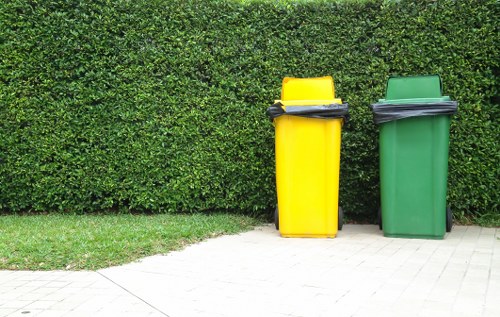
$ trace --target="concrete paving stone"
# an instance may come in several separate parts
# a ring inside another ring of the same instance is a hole
[[[471,255],[467,256],[455,253],[450,259],[448,263],[448,266],[465,267],[470,263],[470,261]]]
[[[485,310],[483,313],[482,317],[498,317],[500,314],[500,312],[497,311]]]
[[[372,307],[368,308],[361,308],[351,315],[353,317],[363,317],[382,316],[390,316],[394,314],[394,313],[387,309],[383,309],[379,307]],[[333,313],[331,316],[335,316]]]
[[[463,283],[466,284],[470,284],[481,283],[487,285],[490,276],[489,271],[489,269],[480,270],[476,269],[469,268],[465,274],[463,278]]]
[[[491,270],[490,273],[489,279],[488,281],[491,286],[491,288],[498,288],[500,283],[500,273],[496,273]]]
[[[59,295],[61,296],[68,297],[76,294],[78,296],[84,296],[89,293],[92,293],[92,289],[82,288],[65,287],[65,288],[56,289],[55,288],[51,294]]]
[[[457,294],[458,294],[458,290],[457,288],[449,287],[451,288],[443,287],[434,287],[433,289],[428,295],[426,299],[428,300],[435,301],[446,304],[452,304],[455,302]]]
[[[58,302],[63,301],[66,297],[65,295],[57,292],[58,291],[54,291],[51,293],[47,294],[41,298],[41,300],[50,301],[54,301]]]
[[[407,286],[414,280],[416,272],[410,271],[406,271],[406,270],[402,272],[397,272],[393,275],[387,279],[387,284],[392,285],[402,285]]]
[[[25,294],[30,294],[28,293],[16,292],[15,289],[11,289],[0,293],[0,307],[2,307],[2,303],[10,301],[17,299]]]
[[[63,317],[90,317],[88,316],[97,317],[106,317],[103,315],[101,315],[96,312],[88,313],[90,312],[80,311],[70,311],[63,315]],[[117,317],[122,314],[120,313],[118,314],[114,313],[113,315],[109,315],[107,316],[113,317]]]
[[[36,317],[61,317],[67,314],[67,312],[63,311],[52,310],[50,309],[45,309],[36,315]],[[29,315],[25,315],[24,317],[31,317],[31,314],[27,314]]]
[[[44,313],[44,310],[38,309],[37,310],[33,309],[28,309],[25,308],[18,310],[9,315],[9,317],[27,317],[25,316],[33,317],[31,316],[37,317],[43,313]]]
[[[35,294],[42,295],[40,296],[44,297],[57,291],[57,289],[55,288],[40,287],[38,288],[37,288],[32,291],[31,292]]]
[[[480,296],[464,296],[458,295],[452,309],[453,313],[467,314],[470,316],[481,316],[484,309],[484,299]]]
[[[381,282],[383,283],[387,281],[390,277],[394,275],[395,271],[395,269],[391,267],[376,267],[371,270],[370,275],[371,279],[376,282]]]
[[[50,307],[51,310],[64,311],[73,311],[75,310],[82,305],[88,300],[88,298],[76,299],[70,299],[72,298],[56,303],[54,305]]]
[[[463,294],[469,296],[480,296],[481,298],[485,298],[488,288],[488,282],[487,280],[483,282],[479,281],[474,281],[466,282],[462,283],[462,284],[459,291],[459,295]]]
[[[115,302],[120,299],[120,295],[113,294],[112,295],[93,297],[90,298],[84,302],[79,305],[76,305],[74,308],[78,310],[79,307],[83,308],[84,307],[97,307],[97,309],[105,308],[108,305],[117,303]]]
[[[26,294],[31,294],[35,292],[38,288],[39,287],[26,286],[22,286],[20,287],[15,287],[12,289],[13,293],[21,295]]]
[[[464,280],[467,268],[465,266],[464,268],[460,267],[453,266],[447,265],[443,270],[439,276],[436,283],[439,284],[453,285],[453,286],[458,288],[462,282]]]
[[[398,266],[408,261],[415,252],[414,250],[408,250],[405,248],[400,248],[390,258],[385,260],[389,260],[387,264],[393,263]]]
[[[437,317],[453,317],[454,315],[452,311],[437,309],[424,308],[419,312],[418,317],[430,317],[428,316]]]
[[[293,305],[289,305],[286,309],[283,307],[275,307],[274,313],[278,313],[275,311],[278,310],[292,316],[318,316],[328,311],[331,311],[331,309],[325,305],[318,305],[318,303],[311,301],[303,300],[303,301],[299,300]],[[265,316],[265,311],[263,311],[259,316]],[[354,308],[350,312],[354,313]],[[346,308],[342,310],[347,310]],[[343,304],[338,303],[341,305]]]
[[[496,269],[496,271],[499,272],[500,270],[500,266],[497,265],[500,264],[500,248],[497,252],[496,250],[495,252],[492,256],[491,261],[495,266],[491,268]]]
[[[446,264],[446,263],[441,264],[433,263],[428,262],[427,264],[423,266],[421,270],[419,271],[415,277],[416,280],[422,279],[423,280],[430,280],[432,281],[438,279],[442,274],[445,268]]]
[[[318,303],[319,306],[329,306],[337,302],[346,295],[349,291],[342,290],[326,289],[322,289],[318,290],[314,298],[314,302]]]
[[[500,279],[490,279],[488,282],[487,293],[490,294],[500,294]]]
[[[418,298],[414,298],[400,296],[397,301],[390,306],[391,311],[397,313],[401,316],[406,316],[407,314],[411,314],[415,316],[418,316],[424,307],[425,300]]]
[[[169,299],[165,299],[162,303],[154,306],[166,315],[170,317],[175,317],[180,316],[178,317],[193,315],[196,313],[197,309],[196,301],[187,300],[180,298],[173,298]]]
[[[28,310],[44,310],[49,308],[53,306],[58,302],[56,301],[37,300],[32,303],[24,307],[23,308],[23,309]]]
[[[487,314],[491,315],[500,316],[500,305],[498,305],[498,298],[497,296],[496,300],[486,301],[483,311],[483,314]]]
[[[33,303],[35,301],[29,300],[22,300],[14,299],[16,300],[12,300],[8,301],[0,307],[1,308],[13,309],[15,308],[20,309],[25,307]]]
[[[71,283],[67,281],[63,281],[53,280],[48,282],[43,286],[46,288],[63,288],[69,285]]]
[[[488,251],[477,249],[476,250],[472,255],[470,261],[470,265],[478,265],[476,266],[488,265],[491,261],[493,252],[490,246],[489,251]]]
[[[16,288],[25,286],[29,284],[29,281],[25,280],[10,279],[6,281],[1,282],[3,287]]]
[[[452,312],[454,305],[453,303],[447,302],[443,302],[434,298],[431,298],[429,295],[429,299],[424,301],[422,307],[422,309],[434,310],[439,311],[444,311],[450,313]]]
[[[19,271],[7,270],[4,270],[0,271],[0,281],[1,281],[8,278],[10,279],[10,277],[8,277],[14,275],[14,274]]]
[[[354,316],[356,312],[359,308],[356,306],[350,305],[352,306],[347,306],[340,303],[337,303],[332,305],[324,307],[322,311],[321,310],[317,316],[321,317],[325,317],[332,316],[347,317]],[[310,315],[302,315],[306,317]]]
[[[42,299],[45,295],[44,293],[37,292],[37,290],[35,288],[34,290],[24,291],[20,291],[16,290],[17,298],[17,299],[21,300],[30,301],[37,301]]]
[[[0,317],[6,317],[12,314],[18,310],[17,308],[1,308],[0,306]]]
[[[427,300],[430,292],[432,288],[432,285],[428,286],[416,285],[418,286],[409,286],[401,295],[399,299],[407,299],[411,300],[422,301]]]
[[[369,299],[371,301],[377,302],[378,303],[382,303],[386,305],[391,305],[397,302],[400,297],[404,291],[402,289],[390,288],[384,288],[386,289],[381,289],[373,293],[372,294]]]
[[[493,293],[489,293],[486,295],[485,302],[485,306],[487,307],[491,307],[498,306],[498,304],[500,296],[500,292],[496,291]]]
[[[440,276],[440,279],[443,279],[450,278],[462,280],[465,276],[465,274],[468,268],[468,264],[455,264],[448,262],[450,263],[447,263],[443,271]]]

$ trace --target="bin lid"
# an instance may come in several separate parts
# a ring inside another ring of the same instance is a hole
[[[391,100],[384,99],[380,99],[378,100],[378,104],[387,104],[385,105],[394,104],[413,104],[418,105],[416,104],[435,103],[440,103],[445,101],[449,101],[451,100],[449,96],[441,96],[443,97],[435,98],[422,98],[400,99],[389,99]]]
[[[442,97],[442,83],[439,75],[423,75],[421,76],[391,77],[388,79],[386,91],[386,101],[396,99],[434,98],[438,98]]]
[[[313,100],[275,100],[275,103],[281,103],[284,107],[285,111],[287,107],[300,106],[320,106],[325,105],[342,104],[342,100],[337,98],[335,99],[325,99],[321,100],[317,99]]]
[[[335,98],[334,84],[332,76],[325,76],[323,77],[305,78],[285,77],[282,82],[281,101],[291,100],[330,100]]]
[[[442,83],[439,75],[427,75],[425,76],[391,77],[387,81],[386,99],[381,99],[376,103],[369,106],[373,109],[374,120],[377,124],[413,117],[444,115],[450,115],[456,113],[458,105],[457,101],[451,101],[449,96],[442,96]]]

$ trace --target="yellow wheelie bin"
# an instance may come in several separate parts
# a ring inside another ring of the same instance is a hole
[[[297,78],[287,77],[283,79],[282,85],[281,100],[277,100],[268,110],[268,114],[275,123],[275,149],[276,167],[277,205],[275,213],[275,224],[282,237],[326,237],[333,238],[342,227],[342,210],[338,205],[341,134],[342,125],[348,119],[348,105],[335,97],[333,77],[328,76],[315,78]]]

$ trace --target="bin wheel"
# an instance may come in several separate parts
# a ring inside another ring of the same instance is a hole
[[[274,221],[276,230],[279,230],[279,214],[278,207],[276,206],[274,214]]]
[[[338,230],[342,230],[343,224],[343,215],[344,215],[342,207],[339,206],[338,209]]]
[[[451,207],[447,206],[446,211],[446,232],[451,232],[451,231],[453,224],[453,219]]]
[[[379,227],[380,231],[381,230],[383,229],[382,222],[382,218],[381,207],[378,208],[377,220]]]

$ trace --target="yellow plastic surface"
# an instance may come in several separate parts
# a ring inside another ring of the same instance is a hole
[[[276,174],[280,232],[282,237],[335,237],[338,229],[338,203],[341,131],[343,119],[321,119],[284,115],[275,119],[276,135]],[[281,102],[286,106],[303,105],[319,105],[337,103],[341,103],[341,99],[335,99],[333,81],[332,77],[323,77],[307,79],[287,78],[283,79],[282,98]]]
[[[330,75],[325,77],[309,78],[300,78],[286,77],[283,79],[282,86],[281,99],[282,101],[293,100],[331,100],[335,98],[335,93],[333,79]]]
[[[276,100],[275,103],[280,102],[285,106],[284,109],[286,112],[286,107],[293,106],[308,106],[323,105],[327,105],[335,103],[340,104],[341,104],[343,100],[334,98],[335,99],[315,100]]]

